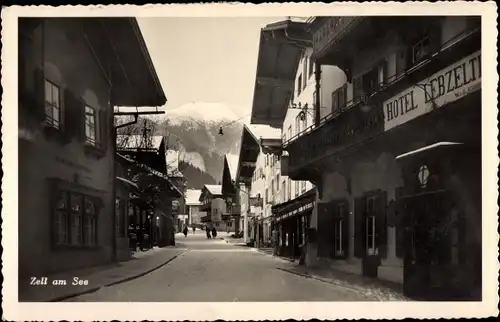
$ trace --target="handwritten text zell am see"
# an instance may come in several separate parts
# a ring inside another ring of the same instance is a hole
[[[49,281],[47,277],[31,277],[30,280],[30,285],[35,286],[45,286],[49,285]],[[85,286],[89,285],[89,284],[88,280],[81,279],[77,277],[73,277],[71,281],[71,285],[76,286]],[[51,280],[50,285],[57,286],[64,286],[68,285],[68,281],[65,279],[55,279]]]
[[[466,57],[442,70],[428,78],[419,82],[420,86],[413,86],[405,90],[394,97],[384,102],[383,106],[384,110],[385,122],[384,126],[386,131],[427,113],[436,107],[441,107],[448,103],[455,101],[481,88],[481,52],[478,51],[473,54]]]

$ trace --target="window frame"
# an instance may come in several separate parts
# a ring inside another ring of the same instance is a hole
[[[99,141],[98,138],[98,110],[90,105],[86,103],[85,106],[85,118],[84,120],[85,124],[84,129],[85,127],[85,143],[92,146],[98,146]],[[92,129],[92,125],[93,125],[94,137],[93,142],[92,139],[88,136],[87,132],[87,129]],[[88,119],[89,115],[93,117],[93,124],[88,123]],[[94,113],[88,113],[88,109],[92,111]]]
[[[62,114],[63,103],[62,105],[63,99],[63,92],[64,88],[55,82],[47,78],[44,78],[44,112],[45,116],[44,123],[45,126],[54,128],[55,129],[60,130],[63,124],[62,120],[63,112]],[[53,101],[49,101],[47,95],[47,86],[50,86],[51,98],[53,100],[54,89],[57,89],[58,93],[57,97],[58,101],[56,107]],[[54,113],[54,109],[57,109],[57,120],[55,123]],[[49,107],[53,115],[48,115],[47,111],[48,111]]]
[[[428,57],[431,53],[431,44],[429,35],[425,35],[422,37],[417,41],[411,45],[411,50],[412,58],[411,56],[412,65],[416,65],[417,64]],[[425,53],[420,53],[420,57],[416,57],[416,53],[414,52],[420,47],[420,49],[426,48],[424,46],[425,41],[426,43],[427,41],[427,52],[423,51]]]
[[[297,96],[301,96],[300,95],[302,91],[302,85],[303,81],[302,78],[302,74],[300,74],[297,79]]]
[[[299,181],[294,181],[293,180],[294,184],[295,197],[298,197],[300,192],[300,190]]]
[[[83,193],[57,187],[54,191],[55,201],[51,208],[52,217],[51,224],[53,231],[52,246],[56,248],[62,247],[69,248],[93,248],[98,247],[98,216],[95,203],[92,199],[93,196]],[[58,223],[60,215],[65,216],[65,222],[63,228],[65,239],[62,243],[59,237]],[[78,231],[80,235],[80,239],[73,239],[74,230],[73,225],[75,216],[79,216],[79,221]],[[81,208],[73,209],[72,197],[79,198]],[[94,222],[90,227],[93,232],[89,234],[87,230],[87,221]],[[63,197],[65,201],[65,205],[61,209],[58,206]],[[93,213],[88,212],[89,208],[87,202],[91,202]]]
[[[301,133],[301,124],[302,122],[300,118],[301,114],[300,112],[296,117],[295,122],[295,129],[297,134]]]

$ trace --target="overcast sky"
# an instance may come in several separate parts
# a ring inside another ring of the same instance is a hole
[[[193,103],[202,107],[207,103],[217,103],[229,109],[238,116],[248,115],[251,111],[256,70],[257,57],[259,44],[260,29],[267,24],[285,19],[285,17],[201,18],[189,17],[183,18],[170,17],[166,18],[137,18],[160,80],[167,97],[167,114],[175,109],[188,111],[193,109]],[[217,113],[223,113],[224,108],[219,108]],[[211,111],[203,111],[205,115]]]

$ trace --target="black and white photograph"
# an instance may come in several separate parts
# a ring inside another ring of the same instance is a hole
[[[496,8],[495,2],[457,2],[313,4],[212,4],[31,7],[13,6],[2,9],[2,183],[3,309],[6,319],[78,319],[205,320],[488,317],[498,315],[498,166]]]

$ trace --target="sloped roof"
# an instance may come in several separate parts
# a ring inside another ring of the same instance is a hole
[[[120,150],[128,150],[132,149],[143,148],[143,149],[148,148],[145,143],[142,135],[117,135],[117,148]],[[159,149],[163,139],[163,136],[159,135],[155,135],[147,138],[151,140],[151,145],[149,148],[155,149]]]
[[[186,205],[199,205],[201,204],[199,200],[200,196],[202,191],[199,189],[189,189],[187,190],[186,191]]]
[[[254,124],[250,124],[252,125],[245,125],[245,126],[250,133],[254,136],[255,140],[259,143],[261,138],[266,139],[280,139],[282,134],[281,133],[281,129],[279,128],[274,128],[270,126],[266,125]]]
[[[231,175],[231,179],[234,180],[236,179],[236,175],[238,166],[238,157],[237,155],[229,154],[225,154],[225,158],[226,158],[229,169],[230,175]]]
[[[208,191],[210,194],[215,195],[222,195],[222,185],[205,185],[205,187]]]

